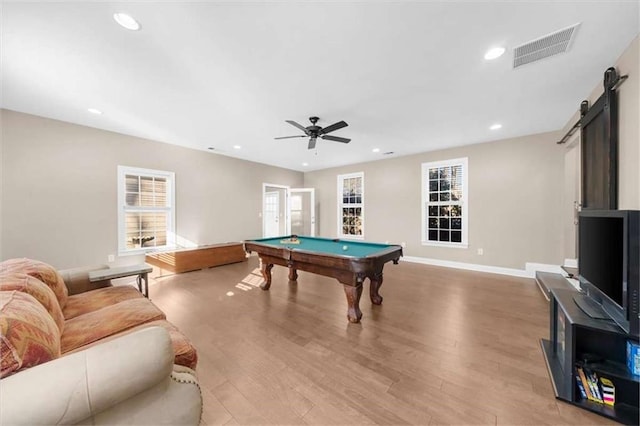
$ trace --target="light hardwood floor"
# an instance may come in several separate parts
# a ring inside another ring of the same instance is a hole
[[[288,282],[286,268],[274,266],[271,290],[265,292],[256,286],[261,282],[257,258],[253,257],[247,262],[151,280],[150,297],[193,342],[199,353],[198,375],[204,399],[203,424],[419,424],[494,424],[498,425],[589,424],[614,424],[606,419],[554,399],[538,339],[548,336],[548,306],[533,280],[406,263],[385,265],[381,307],[370,304],[367,281],[361,302],[363,318],[360,324],[347,323],[346,302],[342,286],[336,280],[300,271],[297,284]],[[251,287],[247,292],[235,287],[240,282]]]

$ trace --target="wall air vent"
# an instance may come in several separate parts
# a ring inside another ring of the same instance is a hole
[[[580,23],[571,26],[523,44],[514,48],[513,68],[514,68],[552,56],[561,53],[566,52],[569,48],[574,38]]]

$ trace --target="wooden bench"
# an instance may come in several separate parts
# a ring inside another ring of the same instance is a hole
[[[166,252],[152,253],[146,255],[145,262],[166,271],[174,273],[180,273],[245,261],[247,260],[245,251],[242,243],[228,243],[195,247]]]

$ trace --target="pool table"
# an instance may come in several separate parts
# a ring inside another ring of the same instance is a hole
[[[257,253],[261,261],[261,272],[265,281],[260,285],[263,290],[269,290],[271,283],[271,270],[275,264],[289,267],[289,280],[297,281],[297,270],[305,271],[335,278],[343,285],[348,305],[347,315],[349,322],[358,323],[362,316],[359,305],[365,278],[370,279],[370,299],[373,304],[380,305],[383,299],[379,292],[383,279],[383,265],[391,260],[396,265],[402,255],[402,247],[398,245],[380,244],[345,240],[298,236],[288,236],[250,240],[244,241],[245,251]]]

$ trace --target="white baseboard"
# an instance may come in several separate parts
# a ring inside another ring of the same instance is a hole
[[[499,274],[518,277],[533,278],[535,275],[535,271],[531,271],[508,268],[486,265],[474,264],[436,259],[410,256],[405,256],[401,259],[413,263],[418,263],[430,265],[447,267],[466,270]]]
[[[576,268],[578,267],[577,263],[577,259],[565,259],[564,262],[564,266],[572,268]]]
[[[405,256],[401,259],[409,262],[460,269],[499,274],[517,277],[534,278],[537,271],[551,272],[555,273],[564,274],[559,265],[555,265],[535,263],[526,263],[525,270],[487,265],[475,264],[460,262],[428,258],[409,256]]]
[[[535,263],[531,263],[527,262],[525,266],[526,271],[530,272],[530,277],[535,277],[535,272],[539,271],[544,272],[548,272],[560,274],[564,276],[566,273],[561,269],[560,265],[555,265]]]

